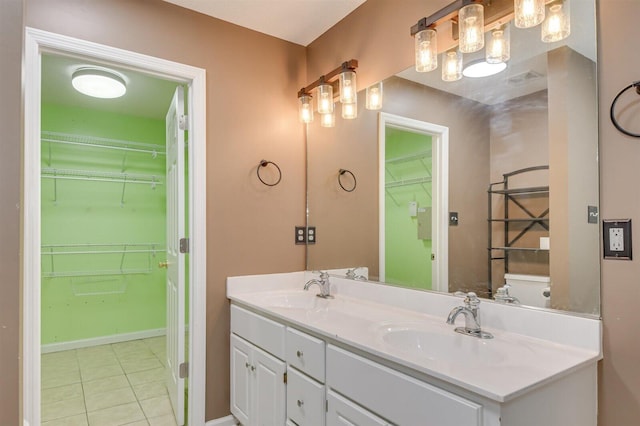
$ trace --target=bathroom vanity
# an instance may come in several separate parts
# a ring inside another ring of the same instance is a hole
[[[304,283],[317,276],[308,272],[227,278],[227,291],[231,304],[231,412],[242,425],[393,425],[480,426],[597,425],[597,362],[601,357],[601,329],[599,320],[546,311],[482,302],[480,309],[482,328],[493,334],[494,339],[484,340],[456,333],[444,322],[451,309],[462,304],[462,297],[415,291],[384,285],[331,277],[332,299],[316,298],[317,286],[303,292]]]

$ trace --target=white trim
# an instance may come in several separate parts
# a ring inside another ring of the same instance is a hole
[[[40,424],[40,283],[41,279],[40,246],[40,102],[41,53],[46,52],[84,57],[97,61],[132,69],[188,85],[190,143],[189,148],[189,234],[191,241],[189,296],[190,315],[188,412],[191,425],[205,425],[206,309],[206,116],[206,75],[203,69],[27,27],[25,31],[24,123],[23,227],[23,349],[23,424]]]
[[[412,119],[406,117],[380,112],[378,121],[379,175],[379,280],[385,281],[385,157],[386,126],[427,134],[433,136],[432,153],[433,157],[432,182],[432,196],[433,204],[439,208],[433,209],[432,225],[434,246],[432,249],[436,257],[435,266],[432,271],[432,289],[437,291],[448,292],[448,197],[449,131],[448,127]]]
[[[59,342],[41,345],[41,353],[50,353],[69,350],[115,343],[116,343],[162,336],[166,334],[166,328],[161,328],[159,329],[144,330],[135,332],[118,334],[98,337],[71,341],[63,342]]]
[[[224,417],[213,420],[206,422],[205,426],[233,426],[238,425],[238,423],[236,419],[231,415]]]

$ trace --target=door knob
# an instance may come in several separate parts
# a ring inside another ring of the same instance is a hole
[[[162,261],[158,263],[158,267],[161,268],[168,268],[169,262],[167,261]]]

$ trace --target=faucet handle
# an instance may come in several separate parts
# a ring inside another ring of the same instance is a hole
[[[477,308],[480,303],[480,300],[474,292],[468,292],[464,300],[465,305],[469,308]]]

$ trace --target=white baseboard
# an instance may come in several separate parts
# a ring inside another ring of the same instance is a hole
[[[145,330],[136,332],[119,334],[86,339],[41,345],[41,353],[48,353],[81,348],[108,344],[153,337],[162,336],[166,334],[166,328],[157,329]]]
[[[209,421],[205,423],[205,426],[233,426],[238,425],[238,423],[235,418],[231,415],[229,415],[229,416]]]

